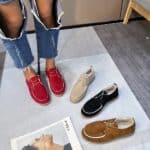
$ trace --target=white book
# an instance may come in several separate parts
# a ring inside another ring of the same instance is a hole
[[[47,143],[46,142],[48,148],[44,150],[51,150],[51,146],[58,147],[58,149],[67,150],[82,150],[81,146],[79,142],[72,124],[70,117],[68,117],[59,121],[48,126],[33,132],[27,134],[13,139],[11,141],[11,149],[14,150],[33,150],[31,149],[35,150],[36,147],[38,150],[41,148],[37,146],[45,146],[45,138]]]

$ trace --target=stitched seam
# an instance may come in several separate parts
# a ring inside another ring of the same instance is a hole
[[[86,137],[87,136],[89,138],[96,139],[103,138],[107,135],[105,134],[101,136],[98,136],[96,137],[88,135],[84,129],[83,131]]]
[[[65,84],[63,82],[63,87],[59,90],[55,90],[55,92],[59,92],[64,88]],[[52,89],[52,88],[51,87],[51,89]]]
[[[100,107],[94,111],[93,112],[89,112],[85,111],[84,107],[83,109],[83,113],[84,112],[87,114],[93,114],[97,112],[103,108],[103,105],[100,106],[102,107]]]

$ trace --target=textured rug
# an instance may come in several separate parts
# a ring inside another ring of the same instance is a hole
[[[72,53],[67,54],[70,55],[69,60],[67,57],[64,59],[58,59],[57,64],[64,76],[66,80],[67,87],[66,92],[62,97],[56,97],[51,93],[52,100],[49,106],[40,106],[33,102],[29,95],[21,72],[16,69],[13,66],[4,68],[2,79],[0,93],[0,102],[1,100],[0,109],[0,150],[10,150],[10,139],[30,132],[38,129],[48,125],[61,119],[65,117],[70,116],[76,132],[80,142],[84,150],[130,150],[149,150],[150,144],[150,122],[148,118],[134,95],[118,69],[111,58],[107,52],[105,48],[94,32],[94,30],[90,28],[86,29],[82,29],[76,30],[75,34],[77,34],[76,39],[72,39],[72,43],[69,42],[60,44],[61,52],[60,54],[66,51],[66,56],[68,51],[72,48],[72,52],[76,52],[76,44],[72,45],[75,42],[82,45],[78,45],[79,48],[85,51],[86,56],[78,54],[80,56],[71,57]],[[115,117],[119,118],[126,117],[134,117],[136,121],[136,127],[135,134],[129,137],[124,138],[120,139],[104,144],[95,144],[88,142],[84,140],[81,134],[81,129],[88,123],[97,120],[113,118]],[[93,96],[103,88],[115,82],[119,87],[119,97],[115,100],[110,103],[96,116],[92,118],[85,118],[81,113],[81,108],[86,101]],[[72,104],[69,99],[70,92],[73,85],[76,81],[81,73],[82,73],[88,69],[90,65],[93,65],[96,75],[95,81],[91,84],[85,97],[80,103],[76,104]],[[92,43],[88,43],[84,46],[79,42],[83,41],[83,36],[85,40],[90,37],[90,42]],[[43,71],[42,75],[44,80],[46,81],[45,76]],[[86,31],[88,31],[88,36],[84,36]],[[91,54],[92,49],[98,49]],[[44,65],[42,62],[41,66],[44,71]],[[90,56],[87,54],[90,50]],[[71,33],[70,36],[74,36]],[[5,58],[8,59],[10,58],[8,57]],[[70,45],[66,46],[69,43]],[[67,34],[65,37],[67,38]],[[82,37],[81,39],[78,37]],[[62,46],[64,45],[64,49]],[[8,60],[5,62],[9,62]]]

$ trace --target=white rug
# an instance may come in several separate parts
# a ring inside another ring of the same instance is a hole
[[[10,139],[38,129],[48,125],[61,119],[65,117],[70,116],[72,120],[75,129],[80,142],[84,150],[150,150],[150,122],[148,118],[140,105],[114,63],[108,53],[101,53],[96,55],[70,59],[59,61],[57,65],[63,73],[67,83],[67,89],[65,95],[62,97],[56,97],[51,93],[52,101],[49,106],[40,106],[33,102],[28,93],[24,79],[21,72],[14,68],[15,67],[10,67],[4,70],[2,79],[2,83],[0,93],[0,102],[1,100],[0,109],[0,150],[10,150]],[[135,118],[136,122],[136,130],[134,135],[132,136],[116,140],[112,142],[105,144],[94,144],[90,143],[83,139],[81,133],[81,129],[88,123],[96,120],[113,118],[116,117],[125,117],[130,116]],[[117,99],[110,103],[96,116],[92,118],[86,118],[80,113],[81,108],[86,101],[102,89],[113,82],[117,83],[119,87],[119,91],[120,95]],[[94,81],[89,88],[86,96],[80,103],[76,104],[72,104],[69,99],[69,95],[72,87],[78,78],[80,74],[87,70],[90,65],[93,65],[96,73],[96,77]],[[104,46],[100,48],[105,49]],[[42,63],[42,69],[44,66]]]

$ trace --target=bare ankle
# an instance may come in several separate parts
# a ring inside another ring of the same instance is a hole
[[[47,59],[46,62],[46,70],[48,70],[56,67],[55,64],[55,63],[54,59]]]
[[[30,67],[25,68],[23,71],[25,78],[28,80],[36,75],[36,73],[34,69],[30,66]]]

